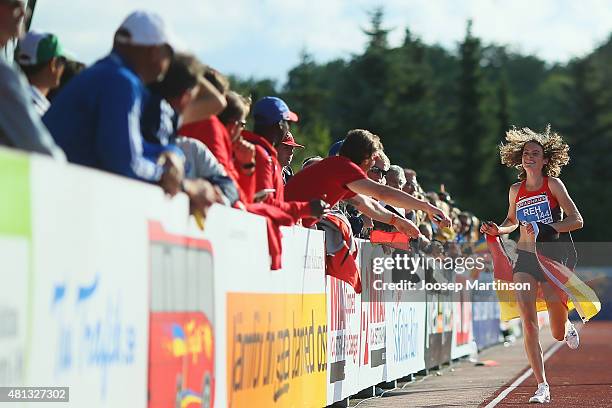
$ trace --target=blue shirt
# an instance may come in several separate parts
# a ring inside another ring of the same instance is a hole
[[[141,130],[145,141],[154,144],[165,146],[174,143],[179,126],[179,116],[166,100],[151,91],[149,96],[145,101],[141,122]]]
[[[148,97],[148,92],[141,80],[117,53],[112,53],[72,79],[53,101],[52,105],[43,118],[44,122],[59,146],[64,150],[69,161],[75,163],[130,177],[151,181],[159,180],[163,172],[162,167],[156,164],[156,158],[164,150],[178,151],[176,148],[162,148],[148,144],[143,139],[140,127],[140,121],[143,104]]]

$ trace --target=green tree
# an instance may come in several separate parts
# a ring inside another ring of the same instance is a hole
[[[468,21],[466,35],[459,48],[461,72],[459,79],[459,109],[457,121],[456,136],[462,148],[462,157],[456,159],[461,161],[462,202],[471,205],[476,209],[486,210],[480,197],[491,184],[491,174],[493,170],[495,141],[491,137],[486,121],[483,105],[484,100],[483,79],[481,69],[482,53],[480,40],[472,35],[472,22]]]

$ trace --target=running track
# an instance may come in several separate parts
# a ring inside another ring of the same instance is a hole
[[[580,332],[581,343],[579,349],[571,350],[564,345],[551,355],[545,364],[547,379],[551,387],[551,403],[546,406],[554,407],[590,408],[595,407],[612,407],[612,322],[596,322],[588,322]],[[498,403],[496,407],[506,407],[535,406],[527,403],[528,399],[532,396],[536,388],[536,382],[532,374]],[[500,389],[481,406],[485,406],[511,384],[514,380]]]

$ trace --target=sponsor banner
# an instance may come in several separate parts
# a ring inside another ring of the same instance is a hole
[[[309,405],[325,405],[326,399],[325,372],[305,374],[296,370],[296,378],[289,378],[283,385],[289,384],[289,391],[284,392],[282,388],[275,403],[273,387],[279,382],[263,386],[260,382],[256,388],[246,383],[232,383],[233,375],[247,375],[249,367],[243,369],[231,363],[234,344],[242,344],[246,347],[250,337],[239,341],[231,334],[247,333],[255,330],[246,323],[258,319],[268,322],[274,333],[274,342],[264,339],[266,347],[277,346],[284,333],[277,333],[281,329],[296,328],[298,339],[300,326],[311,325],[314,317],[316,331],[321,325],[324,341],[323,347],[327,348],[327,319],[325,295],[325,275],[324,234],[320,231],[294,227],[281,229],[283,237],[282,270],[271,271],[267,240],[267,230],[264,218],[224,207],[215,206],[210,210],[206,223],[205,237],[212,243],[215,259],[214,297],[215,301],[214,317],[215,335],[215,405],[219,407],[228,406],[242,406],[240,402],[248,401],[247,406],[293,405],[309,404],[310,397],[299,390],[307,390],[317,402]],[[314,315],[305,309],[307,303],[316,303],[316,307],[311,305]],[[267,333],[269,327],[262,324],[257,330]],[[318,383],[316,392],[311,389],[313,383]],[[302,354],[312,353],[297,349]],[[326,360],[322,368],[326,372]],[[260,304],[258,299],[267,299]],[[260,310],[256,317],[253,312]],[[252,364],[245,360],[243,364]]]
[[[267,407],[326,406],[327,329],[325,294],[275,294],[229,293],[226,300],[227,314],[227,376],[226,381],[228,385],[227,406],[232,407],[256,406]]]
[[[176,405],[187,408],[206,407],[212,407],[214,399],[214,346],[212,325],[202,312],[152,312],[150,318],[149,383],[149,407],[167,407]]]
[[[30,205],[30,171],[29,158],[23,154],[9,152],[8,150],[0,149],[0,196],[4,198],[0,199],[0,257],[3,263],[0,273],[0,279],[4,284],[0,285],[0,386],[23,386],[27,385],[24,381],[27,340],[31,338],[28,334],[30,329],[29,320],[29,282],[31,282],[31,228]]]
[[[274,282],[273,276],[268,276],[270,261],[266,237],[266,223],[264,219],[248,213],[215,205],[209,210],[205,226],[204,237],[210,241],[213,248],[215,259],[214,299],[215,345],[215,406],[220,407],[228,406],[228,400],[229,390],[226,382],[228,370],[226,366],[228,349],[226,349],[227,339],[226,340],[227,326],[226,295],[230,292],[247,292],[257,290],[264,292],[276,284],[281,286],[281,282]],[[276,276],[278,281],[284,280],[279,270]]]
[[[391,294],[393,300],[386,302],[386,311],[387,333],[386,341],[387,357],[387,366],[386,381],[392,381],[417,372],[425,368],[425,347],[424,343],[425,333],[425,323],[426,307],[424,291],[398,291]],[[405,279],[420,285],[426,274],[422,268],[418,268],[413,275],[408,270],[394,270],[391,276],[392,282],[399,282]],[[401,253],[398,249],[394,253]]]
[[[453,316],[452,295],[450,291],[442,291],[428,290],[426,294],[427,303],[426,312],[425,358],[426,368],[431,368],[439,366],[450,361],[452,342],[452,320]],[[426,271],[426,281],[444,283],[453,282],[455,272],[448,270],[435,269]]]
[[[11,237],[4,237],[0,231],[0,258],[4,264],[0,270],[0,279],[4,282],[0,287],[0,386],[27,386],[24,382],[24,364],[27,333],[28,309],[28,275],[30,263],[29,258],[29,243],[25,238]]]
[[[75,166],[60,165],[46,158],[32,156],[31,160],[32,256],[33,271],[32,296],[32,339],[26,367],[26,385],[53,385],[70,387],[70,401],[75,406],[106,407],[129,406],[144,407],[147,403],[147,377],[149,333],[149,258],[148,219],[162,218],[174,226],[178,214],[182,214],[182,228],[187,227],[187,202],[182,197],[172,200],[165,199],[162,191],[142,183]]]
[[[360,327],[361,305],[361,296],[355,293],[353,288],[348,284],[331,276],[327,276],[327,293],[326,297],[327,303],[328,326],[327,345],[327,405],[339,401],[360,391],[358,380],[359,366]]]
[[[383,277],[383,281],[390,281],[391,271],[386,270],[381,274],[376,274],[373,269],[373,262],[374,258],[386,257],[390,249],[385,247],[364,242],[360,242],[359,250],[360,254],[360,268],[362,280],[361,309],[360,352],[359,387],[363,389],[381,382],[385,381],[387,358],[387,342],[386,301],[390,300],[390,291],[374,290],[372,282]],[[389,300],[383,297],[389,295]]]
[[[476,352],[476,346],[474,342],[473,329],[473,311],[471,299],[473,291],[467,289],[466,284],[468,280],[463,274],[455,274],[455,281],[462,284],[463,290],[453,293],[453,324],[451,354],[451,359],[455,359],[469,355]]]
[[[500,308],[495,291],[472,291],[473,334],[476,345],[479,351],[480,350],[498,343],[500,338]],[[478,277],[479,281],[484,282],[493,282],[492,273],[480,273]]]
[[[214,273],[212,249],[208,241],[177,234],[169,234],[159,222],[149,222],[151,268],[151,300],[148,391],[150,408],[173,406],[177,403],[181,408],[212,407],[214,403],[215,368],[214,363],[214,327],[210,319],[214,315],[213,280]]]

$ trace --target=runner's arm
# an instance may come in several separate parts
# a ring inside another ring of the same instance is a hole
[[[485,233],[491,235],[503,235],[510,234],[518,228],[519,224],[516,218],[516,205],[515,203],[518,192],[521,183],[516,183],[511,186],[509,190],[509,205],[508,212],[507,216],[503,222],[498,226],[494,224],[490,225],[483,223],[481,229],[481,233]]]
[[[549,177],[549,187],[551,192],[557,200],[560,206],[566,214],[566,216],[563,220],[550,224],[557,232],[568,232],[579,229],[583,227],[583,219],[576,205],[569,195],[568,191],[562,181],[559,178]]]

